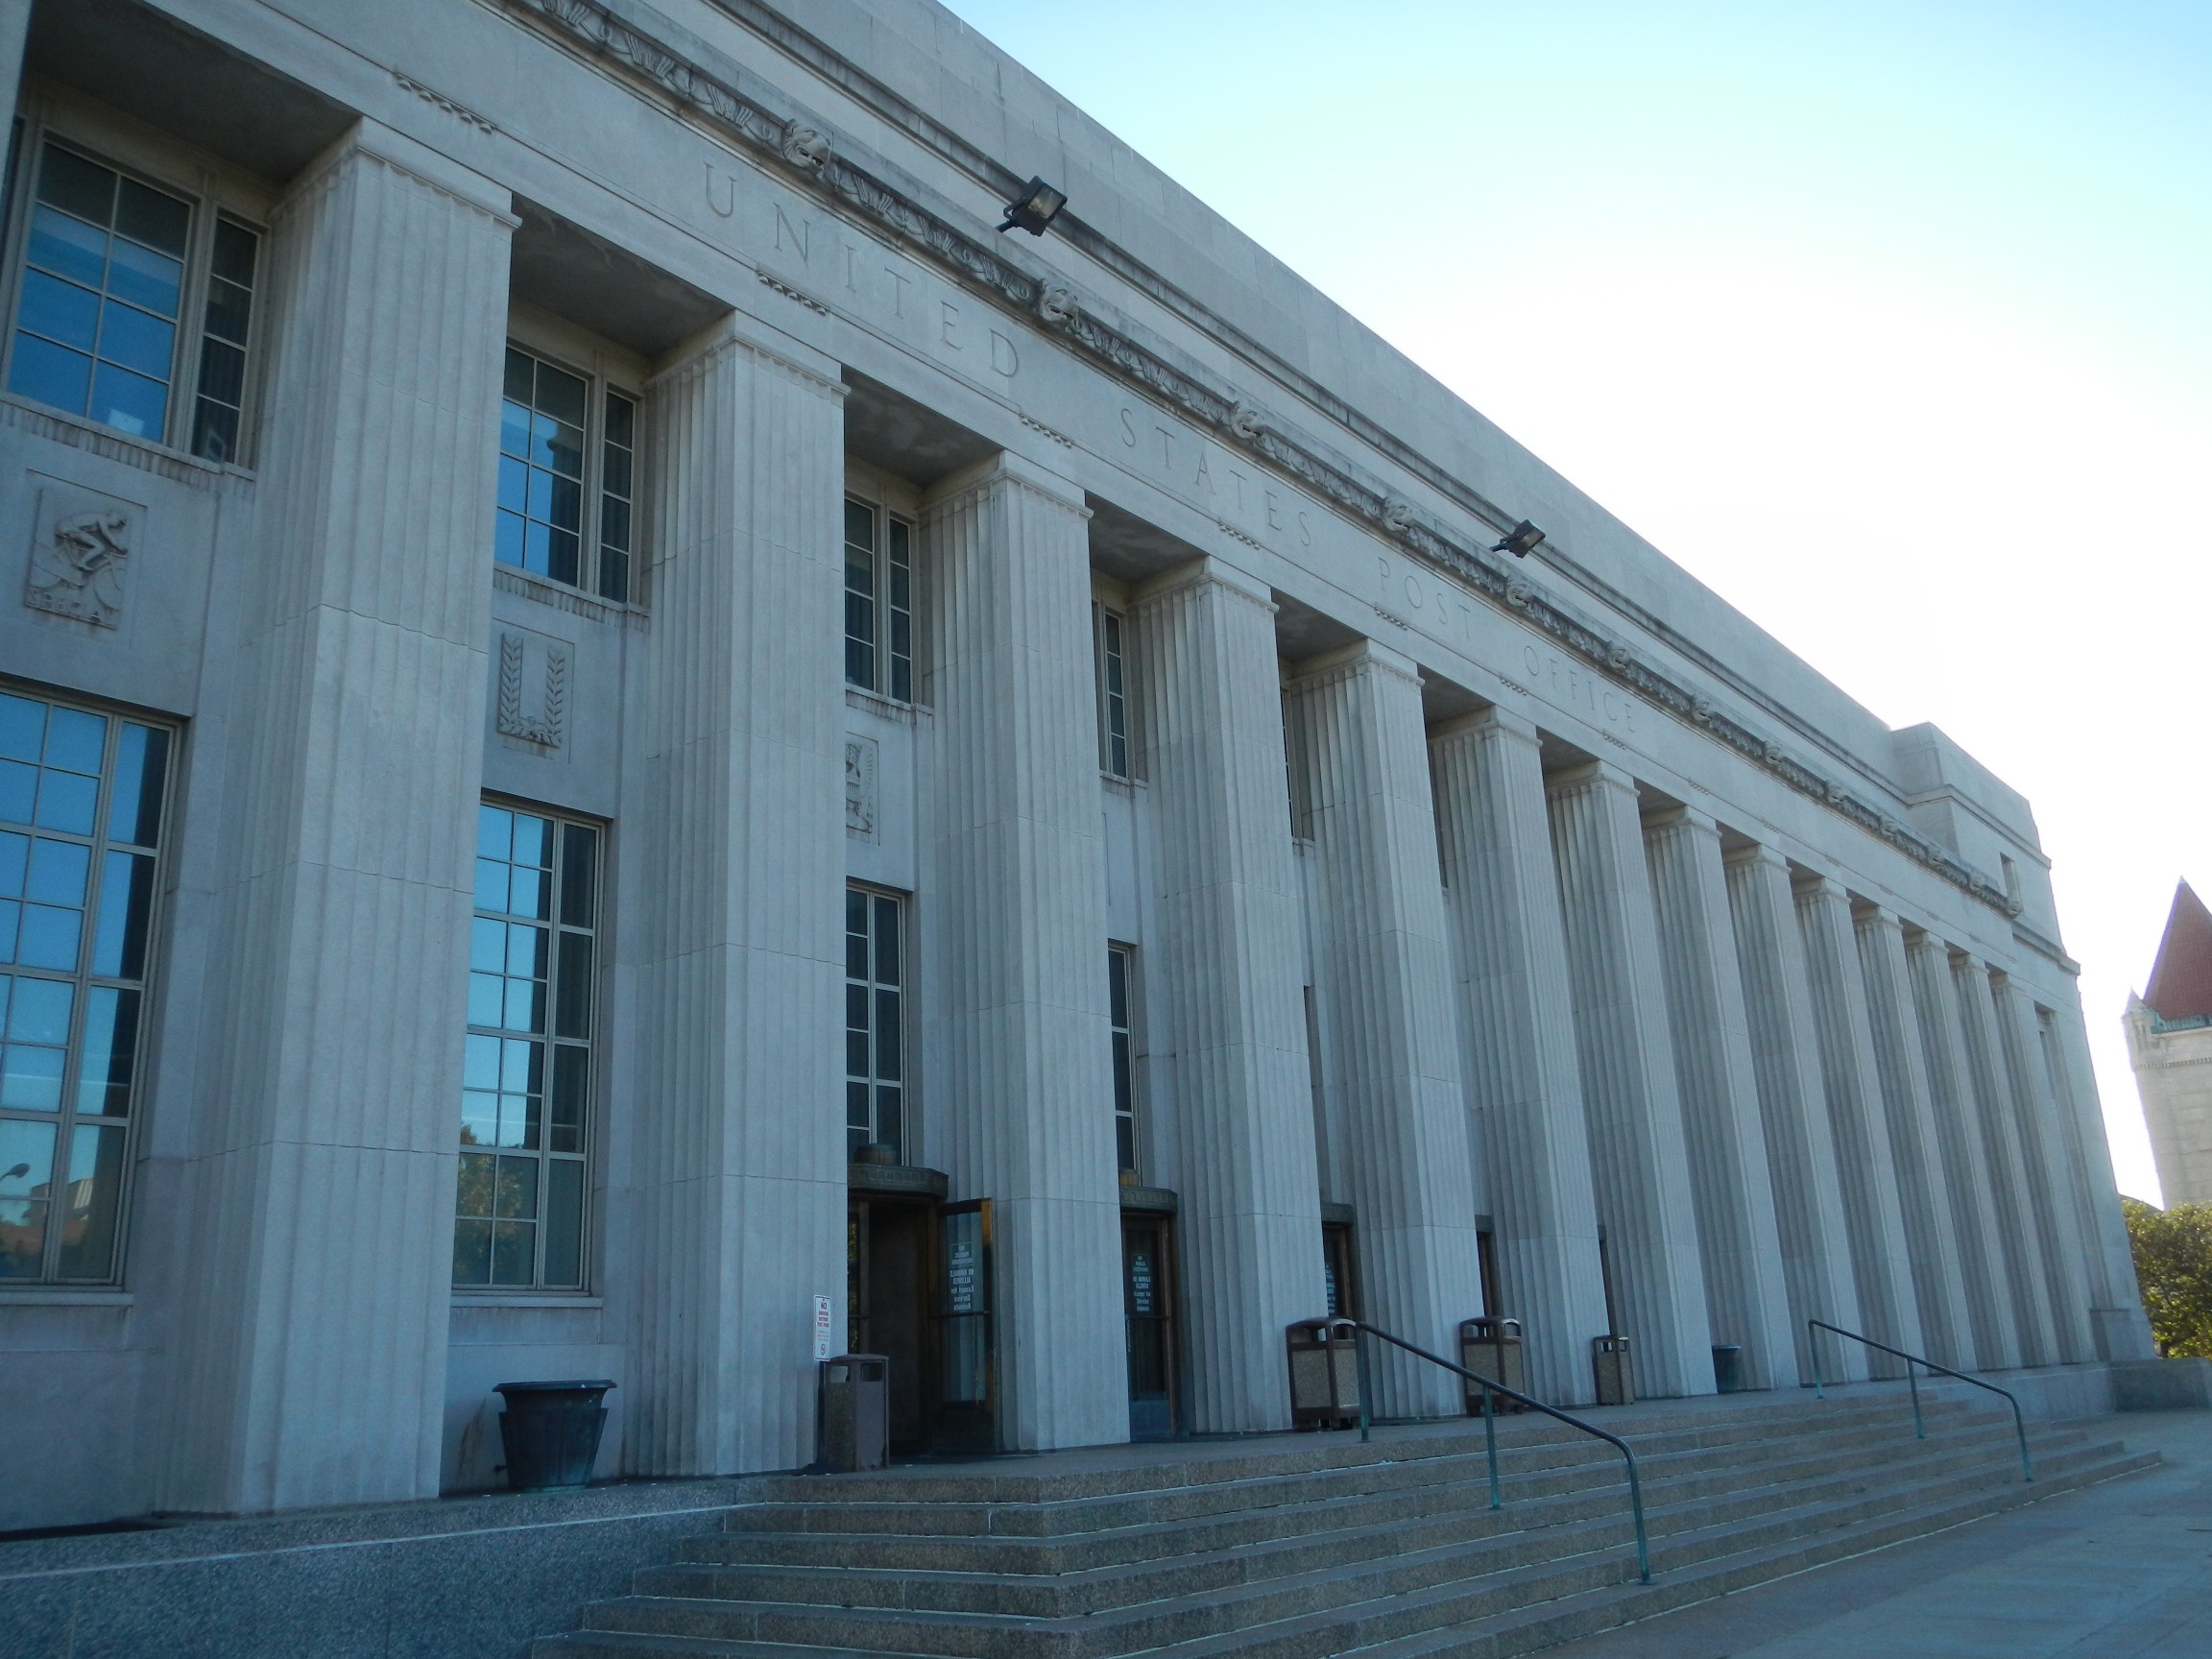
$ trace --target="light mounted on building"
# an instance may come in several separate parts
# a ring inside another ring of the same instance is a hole
[[[1545,533],[1525,518],[1519,522],[1490,548],[1494,552],[1509,552],[1518,558],[1525,558],[1545,540]]]
[[[1047,183],[1040,177],[1033,177],[1016,199],[1005,205],[1005,219],[997,228],[999,232],[1018,228],[1035,236],[1041,236],[1065,206],[1068,199],[1065,193]]]

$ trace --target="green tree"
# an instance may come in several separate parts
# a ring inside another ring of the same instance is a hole
[[[2212,1358],[2212,1204],[2180,1204],[2163,1212],[2134,1198],[2122,1199],[2141,1296],[2161,1356]]]

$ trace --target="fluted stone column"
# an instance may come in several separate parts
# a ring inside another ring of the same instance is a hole
[[[1157,818],[1157,902],[1149,974],[1152,1047],[1174,1076],[1179,1211],[1176,1238],[1182,1269],[1191,1426],[1202,1433],[1287,1428],[1282,1329],[1325,1308],[1317,1174],[1304,1021],[1301,924],[1293,849],[1283,803],[1286,754],[1272,599],[1265,586],[1214,560],[1198,561],[1142,589],[1130,611],[1146,774]]]
[[[637,1081],[627,1198],[633,1220],[629,1468],[685,1475],[796,1466],[813,1457],[812,1297],[844,1298],[845,1164],[840,1088],[843,1031],[840,661],[842,421],[836,365],[758,345],[731,328],[648,386],[647,416],[656,515],[646,583],[655,627],[632,648],[639,759],[628,781],[625,811],[633,836],[618,872],[619,956],[634,992]]]
[[[1023,457],[1005,452],[940,486],[926,508],[922,536],[928,650],[923,695],[936,709],[931,731],[934,988],[947,1045],[927,1141],[961,1194],[993,1200],[999,1439],[1010,1450],[1124,1441],[1128,1429],[1118,1199],[1105,959],[1107,934],[1090,611],[1087,513],[1076,486]]]
[[[1975,1364],[1986,1369],[2011,1368],[2021,1362],[2008,1255],[1990,1187],[1989,1166],[1948,946],[1922,932],[1908,940],[1906,948],[1942,1174],[1941,1193],[1953,1216]]]
[[[1727,856],[1726,873],[1787,1288],[1801,1375],[1812,1376],[1806,1321],[1815,1317],[1849,1329],[1861,1329],[1834,1139],[1828,1128],[1824,1089],[1802,936],[1797,926],[1790,867],[1778,851],[1762,845]],[[1863,1380],[1867,1374],[1863,1350],[1846,1344],[1839,1356],[1824,1346],[1826,1373]]]
[[[2069,984],[2065,998],[2047,1022],[2061,1107],[2072,1115],[2091,1214],[2093,1303],[2090,1316],[2100,1358],[2110,1360],[2145,1359],[2155,1357],[2111,1163],[2109,1145],[2086,1046],[2079,1000]]]
[[[506,191],[367,121],[314,162],[272,215],[267,397],[254,541],[227,602],[239,608],[222,801],[227,860],[216,881],[216,1057],[187,1179],[194,1248],[173,1379],[161,1509],[240,1511],[429,1497],[437,1492],[446,1351],[473,840],[481,765],[497,423],[511,218]],[[434,295],[435,303],[396,304],[398,293]]]
[[[2098,1358],[2088,1313],[2091,1303],[2087,1259],[2093,1243],[2084,1229],[2073,1152],[2059,1118],[2049,1064],[2033,1006],[2017,982],[2008,976],[1992,976],[2000,1035],[2021,1130],[2023,1163],[2050,1294],[2057,1358],[2066,1363],[2084,1362]]]
[[[1714,1392],[1710,1328],[1653,903],[1633,779],[1608,762],[1594,762],[1551,780],[1548,790],[1589,1136],[1594,1195],[1606,1237],[1620,1333],[1631,1338],[1638,1393],[1662,1398]]]
[[[1928,1356],[1954,1368],[1972,1365],[1974,1341],[1956,1230],[1958,1215],[1945,1180],[1930,1084],[1901,924],[1892,911],[1871,906],[1855,915],[1857,942],[1879,1079],[1884,1098],[1915,1296]]]
[[[2035,1227],[2016,1108],[1995,1011],[1989,970],[1980,959],[1960,952],[1951,960],[1970,1078],[1987,1163],[1986,1179],[2005,1250],[2020,1364],[2033,1366],[2057,1362],[2059,1356],[2045,1263]]]
[[[1730,912],[1719,831],[1714,819],[1681,807],[1647,821],[1645,843],[1656,910],[1670,1021],[1713,1340],[1742,1345],[1744,1386],[1755,1389],[1795,1385],[1799,1378],[1742,978]]]
[[[1330,1063],[1325,1084],[1329,1106],[1340,1121],[1347,1190],[1358,1214],[1362,1303],[1371,1323],[1437,1353],[1455,1341],[1457,1322],[1482,1311],[1470,1140],[1450,1004],[1450,961],[1418,678],[1410,661],[1372,641],[1309,662],[1287,690],[1300,827],[1313,841],[1323,908],[1316,992]],[[1457,1380],[1392,1352],[1380,1362],[1382,1408],[1396,1414],[1433,1415],[1460,1410]]]
[[[1471,1139],[1489,1174],[1501,1313],[1523,1319],[1528,1380],[1537,1396],[1566,1406],[1595,1399],[1588,1341],[1605,1331],[1606,1319],[1572,998],[1536,728],[1515,715],[1495,708],[1448,725],[1430,743],[1446,892],[1458,935],[1467,1086],[1475,1118]]]
[[[34,0],[0,0],[0,131],[12,131],[28,31]]]
[[[1834,1137],[1863,1334],[1913,1353],[1926,1352],[1912,1285],[1892,1152],[1847,893],[1832,878],[1816,875],[1800,878],[1794,894],[1812,993],[1831,1133]],[[1900,1363],[1879,1356],[1868,1362],[1875,1376],[1903,1374]]]

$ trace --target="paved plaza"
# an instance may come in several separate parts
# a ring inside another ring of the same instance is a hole
[[[1856,1659],[1896,1655],[1947,1659],[2201,1659],[2212,1644],[2212,1412],[2134,1413],[2116,1420],[2131,1448],[2156,1448],[2168,1461],[2160,1468],[1738,1594],[1549,1651],[1547,1659]]]

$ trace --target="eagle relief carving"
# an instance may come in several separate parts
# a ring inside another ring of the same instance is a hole
[[[42,491],[24,597],[26,607],[112,629],[117,627],[124,604],[124,578],[133,541],[136,513],[127,504],[83,492]]]

